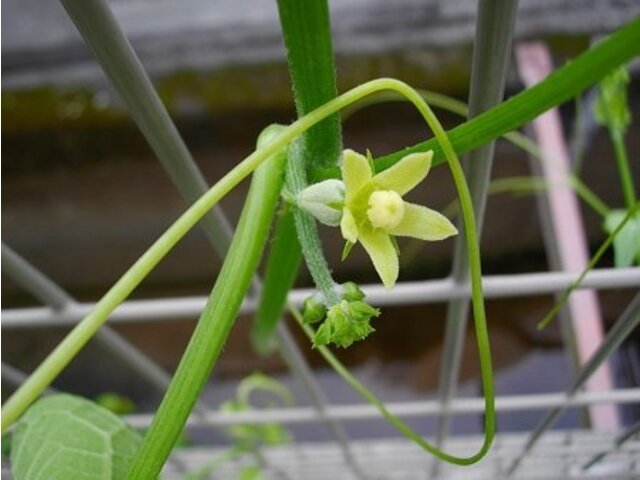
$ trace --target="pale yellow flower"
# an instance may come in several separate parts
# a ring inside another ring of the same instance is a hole
[[[375,268],[386,288],[392,288],[398,277],[398,254],[393,236],[406,236],[428,241],[442,240],[456,234],[457,230],[451,222],[440,213],[423,206],[404,201],[401,197],[417,186],[428,174],[434,152],[416,153],[407,155],[394,165],[381,173],[374,174],[371,162],[364,156],[352,150],[345,150],[343,156],[342,175],[345,186],[345,198],[340,225],[342,234],[349,244],[361,243],[371,258]]]

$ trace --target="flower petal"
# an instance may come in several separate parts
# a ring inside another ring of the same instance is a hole
[[[405,202],[405,210],[403,218],[397,226],[389,231],[393,236],[406,236],[431,241],[442,240],[458,233],[456,227],[443,215],[438,212],[423,206]]]
[[[347,195],[347,199],[349,199],[366,183],[371,179],[372,175],[371,169],[368,161],[366,157],[350,149],[346,149],[343,153],[342,178],[345,184]]]
[[[396,192],[401,196],[413,189],[427,176],[431,165],[433,155],[433,151],[410,154],[404,157],[393,166],[376,175],[374,179],[375,184],[381,189],[386,190],[392,190]]]
[[[389,235],[381,231],[367,231],[360,234],[360,240],[363,246],[371,258],[377,272],[386,288],[390,289],[394,286],[398,276],[399,265],[397,253]]]
[[[355,244],[358,240],[358,228],[355,220],[351,212],[348,208],[343,208],[342,218],[340,224],[342,236],[350,243]]]

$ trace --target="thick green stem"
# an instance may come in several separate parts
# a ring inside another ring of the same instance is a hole
[[[259,263],[273,217],[284,179],[285,153],[275,155],[255,171],[250,190],[233,240],[212,292],[171,383],[134,459],[127,479],[150,479],[158,476],[176,441],[182,431],[200,393],[223,347]]]
[[[275,335],[278,322],[282,315],[287,296],[294,284],[298,273],[302,255],[300,245],[298,241],[292,210],[288,208],[281,213],[272,235],[271,246],[265,271],[264,282],[251,334],[252,345],[258,353],[265,354],[272,352],[277,346]]]
[[[278,0],[279,17],[286,47],[289,70],[298,117],[304,116],[337,96],[336,78],[328,6],[327,0]],[[341,152],[341,132],[339,115],[337,113],[328,117],[306,132],[301,139],[303,154],[301,159],[308,170],[318,167],[326,167],[335,165]]]

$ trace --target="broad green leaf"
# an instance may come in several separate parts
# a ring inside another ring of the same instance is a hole
[[[636,213],[618,233],[613,241],[614,253],[614,262],[616,267],[628,267],[636,263],[640,264],[640,214]],[[623,210],[613,210],[605,217],[604,228],[610,235],[623,220],[628,213]]]
[[[13,438],[11,455],[12,473],[15,480],[118,480],[124,478],[130,463],[141,441],[140,436],[115,414],[86,399],[66,394],[59,394],[41,399],[32,406],[17,424]]]

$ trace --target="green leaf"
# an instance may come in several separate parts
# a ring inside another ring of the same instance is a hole
[[[513,96],[495,107],[446,132],[450,141],[458,155],[471,151],[497,138],[522,126],[549,109],[569,100],[588,87],[599,81],[611,70],[631,60],[640,53],[640,17],[636,17],[612,34],[554,72],[538,84]],[[440,145],[434,138],[376,159],[376,171],[380,172],[394,164],[409,153],[434,150],[433,167],[444,163],[445,159]],[[325,177],[338,176],[334,169],[325,172]]]
[[[17,424],[14,436],[11,455],[12,471],[15,480],[49,480],[56,479],[73,480],[120,479],[124,478],[135,453],[141,441],[141,437],[121,419],[113,413],[86,399],[66,394],[58,394],[41,399],[32,406]]]
[[[619,268],[628,267],[636,263],[640,264],[640,214],[636,213],[619,232],[613,240],[615,266]],[[605,217],[604,224],[604,228],[610,235],[627,215],[627,211],[623,210],[613,210]]]

